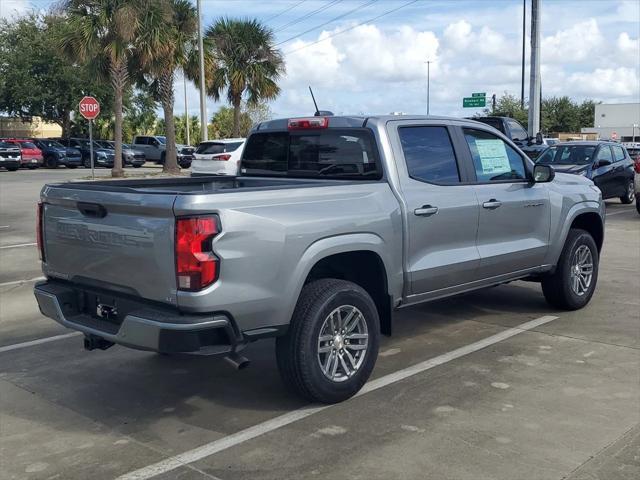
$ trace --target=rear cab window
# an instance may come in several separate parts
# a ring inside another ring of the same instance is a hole
[[[333,128],[315,130],[255,132],[249,138],[243,151],[241,172],[245,175],[260,176],[283,176],[305,178],[321,178],[371,180],[379,180],[382,176],[382,171],[375,142],[371,130],[364,128]]]

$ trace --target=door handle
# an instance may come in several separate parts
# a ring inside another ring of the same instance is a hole
[[[416,208],[413,213],[417,216],[430,216],[436,214],[438,211],[438,207],[436,207],[429,205],[425,205],[420,208]]]
[[[488,201],[483,203],[483,208],[487,209],[491,209],[491,210],[499,208],[502,204],[502,202],[495,199],[492,199]]]

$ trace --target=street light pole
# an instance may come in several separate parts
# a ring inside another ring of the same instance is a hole
[[[532,0],[531,21],[531,47],[530,78],[529,110],[528,117],[528,132],[530,137],[535,137],[540,131],[540,113],[541,91],[540,60],[540,44],[541,40],[540,27],[540,0]]]
[[[430,65],[431,61],[428,60],[426,63],[427,63],[427,115],[431,114],[430,113]]]
[[[523,0],[523,12],[522,35],[522,56],[521,63],[522,61],[521,70],[521,97],[520,99],[521,109],[524,110],[524,101],[525,79],[525,53],[526,31],[526,1],[528,0]]]
[[[203,46],[202,25],[201,0],[197,0],[198,30],[198,40],[200,75],[200,103],[201,137],[202,141],[208,141],[207,119],[206,104],[205,79],[204,56]]]

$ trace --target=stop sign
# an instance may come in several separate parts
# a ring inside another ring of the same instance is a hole
[[[96,118],[100,112],[100,106],[98,101],[94,97],[90,96],[85,96],[79,103],[79,110],[81,115],[88,120],[92,120]]]

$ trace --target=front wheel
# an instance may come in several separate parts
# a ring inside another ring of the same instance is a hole
[[[555,307],[567,310],[576,310],[585,306],[590,300],[594,292],[597,283],[599,260],[599,253],[593,237],[587,231],[580,229],[570,229],[564,247],[554,273],[542,278],[542,288],[546,301]]]
[[[634,181],[630,181],[627,187],[627,189],[625,195],[621,196],[620,199],[623,204],[630,204],[634,201],[635,195]]]
[[[304,286],[297,303],[287,334],[276,339],[276,351],[278,367],[284,381],[294,392],[311,401],[326,403],[335,403],[343,401],[355,395],[367,381],[377,361],[379,341],[379,321],[377,309],[369,294],[359,286],[351,282],[335,279],[320,279]]]

